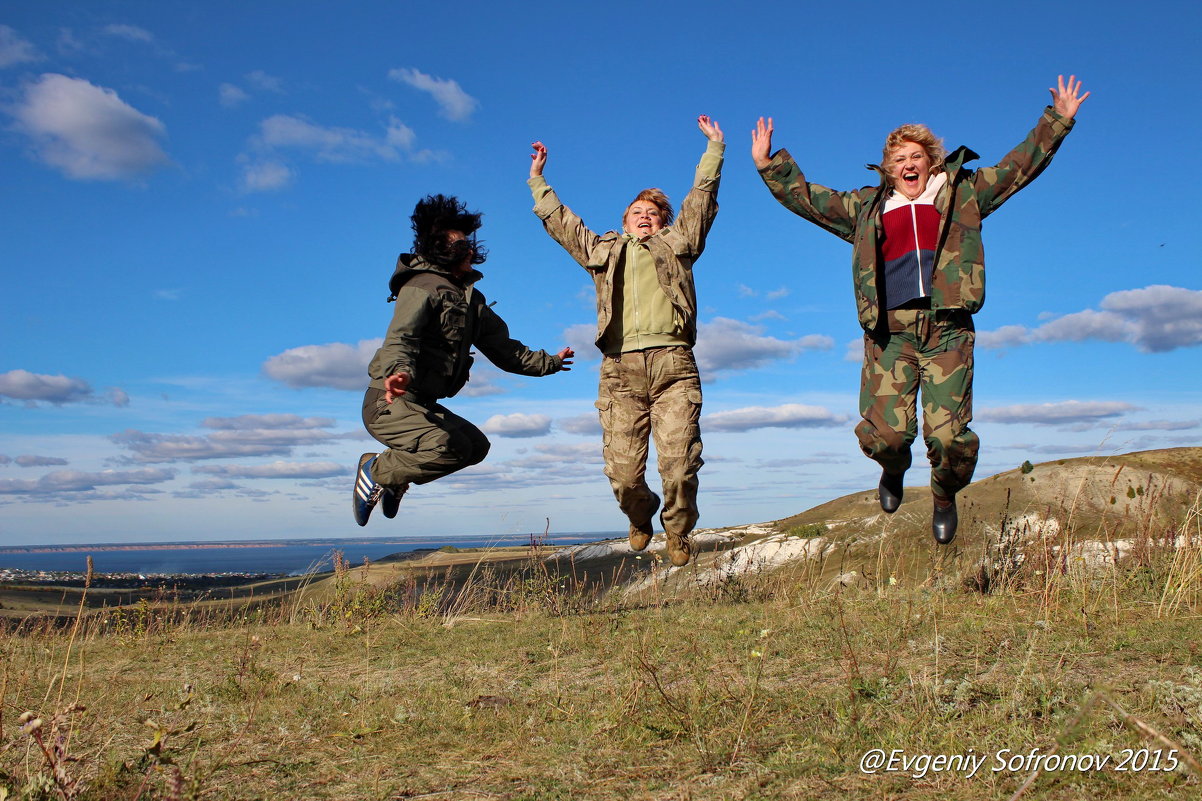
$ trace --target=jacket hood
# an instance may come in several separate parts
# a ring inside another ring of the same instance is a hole
[[[471,286],[483,278],[483,274],[474,269],[458,279],[454,278],[449,270],[430,263],[417,254],[403,253],[398,257],[395,270],[389,281],[389,288],[390,294],[387,300],[392,303],[395,299],[400,288],[411,278],[415,275],[422,272],[431,272],[441,274],[465,286]]]

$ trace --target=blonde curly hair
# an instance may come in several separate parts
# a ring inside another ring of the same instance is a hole
[[[946,154],[942,139],[936,137],[926,125],[910,123],[900,126],[888,134],[882,152],[882,166],[886,166],[892,151],[906,142],[912,142],[918,144],[924,148],[931,162],[931,174],[935,174],[943,165]]]

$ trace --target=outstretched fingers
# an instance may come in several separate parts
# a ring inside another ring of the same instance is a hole
[[[766,167],[770,161],[771,143],[773,131],[773,121],[770,116],[765,123],[765,117],[760,117],[757,122],[756,127],[752,132],[752,145],[751,152],[753,160],[758,168]]]
[[[1052,96],[1053,105],[1058,113],[1070,119],[1074,117],[1084,100],[1091,95],[1088,91],[1081,95],[1082,82],[1071,74],[1066,85],[1063,75],[1058,75],[1058,84],[1056,89],[1048,88]]]

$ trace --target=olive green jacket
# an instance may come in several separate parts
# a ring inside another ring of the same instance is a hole
[[[672,223],[642,241],[650,252],[659,284],[680,320],[683,338],[691,348],[696,342],[697,301],[692,273],[693,264],[703,251],[708,233],[718,212],[717,196],[724,147],[722,143],[710,142],[695,175],[694,184],[681,205],[679,214]],[[535,200],[534,212],[541,220],[546,230],[592,276],[597,294],[597,321],[596,344],[600,349],[615,310],[614,283],[627,242],[620,230],[598,235],[592,231],[566,206],[540,176],[529,181]]]
[[[968,170],[963,164],[980,157],[964,146],[949,154],[943,166],[949,180],[934,200],[941,217],[931,297],[933,309],[964,309],[973,314],[982,307],[985,297],[985,278],[980,223],[1002,203],[1036,178],[1047,166],[1074,122],[1048,106],[1025,140],[993,167]],[[843,193],[807,181],[787,150],[781,149],[759,173],[767,186],[786,208],[853,244],[852,272],[860,325],[872,333],[884,320],[879,305],[882,260],[878,243],[883,234],[881,208],[890,188],[884,170],[876,165],[867,165],[881,176],[881,184]]]
[[[466,385],[473,359],[470,349],[474,346],[498,367],[509,372],[533,376],[547,375],[563,369],[562,359],[543,350],[535,351],[511,337],[507,325],[491,308],[482,294],[473,285],[484,276],[473,270],[460,279],[412,254],[401,254],[390,285],[396,305],[384,341],[369,364],[370,387],[384,389],[384,378],[395,373],[408,373],[411,378],[406,393],[419,402],[452,397]]]

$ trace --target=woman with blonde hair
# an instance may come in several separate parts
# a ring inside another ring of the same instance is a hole
[[[1043,171],[1074,124],[1074,116],[1089,93],[1081,94],[1081,81],[1059,77],[1052,101],[1025,140],[994,166],[972,170],[964,165],[979,156],[965,147],[945,155],[941,142],[925,125],[902,125],[887,136],[877,185],[841,192],[808,181],[786,149],[771,154],[772,120],[760,118],[752,135],[752,157],[766,185],[786,208],[853,244],[853,277],[860,324],[864,330],[864,353],[857,438],[863,452],[883,467],[878,489],[881,509],[892,514],[901,504],[904,474],[911,464],[911,444],[916,436],[918,394],[922,393],[924,438],[930,463],[933,500],[932,533],[939,544],[951,543],[958,525],[955,494],[972,481],[980,441],[971,429],[974,328],[971,316],[981,308],[986,294],[980,222]]]

